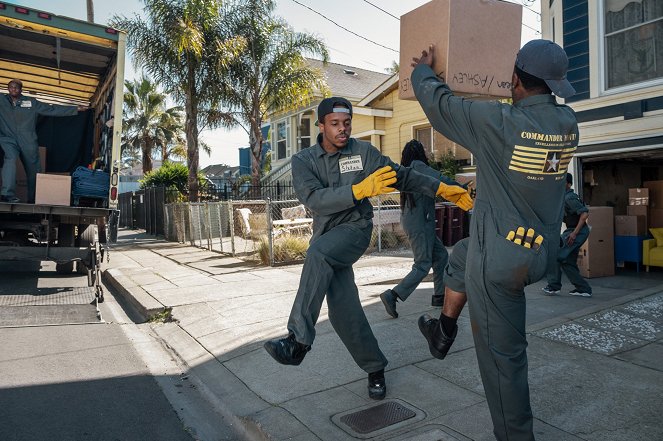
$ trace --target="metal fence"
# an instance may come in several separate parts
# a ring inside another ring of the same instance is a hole
[[[186,196],[163,189],[148,189],[121,195],[120,202],[120,226],[145,229],[149,234],[163,235],[166,239],[272,266],[283,264],[301,262],[305,257],[312,231],[312,215],[298,200],[249,199],[245,200],[214,200],[195,203],[184,202]],[[409,242],[400,222],[399,192],[371,198],[371,202],[374,207],[374,226],[371,243],[366,253],[378,253],[394,255],[409,255],[411,251]],[[439,236],[448,247],[466,235],[468,216],[457,207],[450,204],[438,204],[436,214]]]

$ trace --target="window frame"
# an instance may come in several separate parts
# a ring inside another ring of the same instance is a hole
[[[599,16],[598,31],[599,39],[598,43],[599,51],[599,68],[600,96],[608,96],[622,93],[626,93],[650,87],[663,85],[663,75],[657,78],[608,88],[608,53],[607,55],[608,48],[606,30],[606,15],[607,11],[606,2],[609,0],[600,0],[598,3]],[[659,21],[663,21],[663,16],[656,19],[641,23],[636,26],[631,26],[609,34],[614,35],[638,28]]]

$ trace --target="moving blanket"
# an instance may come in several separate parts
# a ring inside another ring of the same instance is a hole
[[[78,166],[72,175],[72,192],[74,196],[82,196],[106,198],[108,195],[110,178],[109,173],[102,170],[91,170],[87,168]]]

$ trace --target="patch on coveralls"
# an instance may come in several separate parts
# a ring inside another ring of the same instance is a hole
[[[354,155],[343,159],[339,160],[339,165],[340,173],[346,173],[354,171],[363,171],[362,157],[359,155]]]
[[[357,438],[368,439],[419,421],[423,420],[425,416],[424,412],[401,400],[390,400],[377,405],[373,404],[337,414],[332,417],[332,421],[339,427],[352,436]]]

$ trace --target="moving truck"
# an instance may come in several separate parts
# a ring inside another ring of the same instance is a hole
[[[107,244],[116,240],[118,215],[118,177],[120,158],[125,50],[126,35],[121,31],[108,27],[0,1],[0,93],[7,93],[7,85],[12,78],[23,81],[23,94],[47,103],[86,106],[89,110],[70,117],[40,117],[37,128],[43,173],[37,175],[36,203],[12,203],[0,202],[0,260],[19,261],[55,261],[57,273],[68,274],[77,271],[88,276],[88,286],[95,288],[97,301],[103,301],[103,293],[99,283],[101,263],[108,254]],[[26,185],[20,163],[17,167],[17,196]]]

